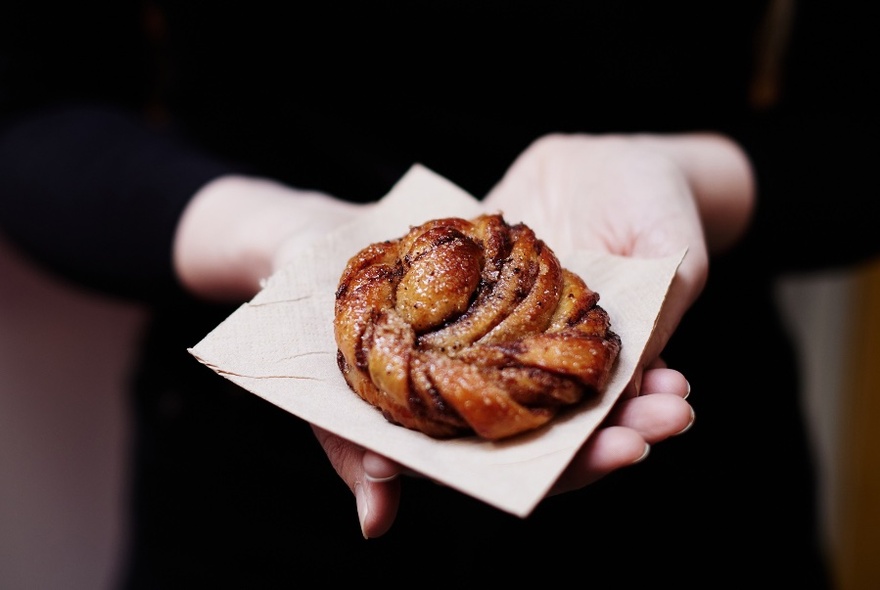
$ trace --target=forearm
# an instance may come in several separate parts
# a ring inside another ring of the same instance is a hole
[[[266,179],[236,175],[230,175],[216,179],[202,187],[191,200],[184,211],[176,231],[173,248],[174,266],[180,282],[195,295],[214,301],[232,301],[248,299],[260,289],[261,282],[283,263],[287,254],[304,247],[354,216],[358,206],[316,192],[300,191]]]

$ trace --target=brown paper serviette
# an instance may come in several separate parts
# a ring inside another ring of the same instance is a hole
[[[281,408],[323,428],[395,460],[431,478],[520,517],[529,515],[581,446],[601,422],[633,374],[677,268],[684,255],[659,259],[633,259],[586,251],[559,257],[564,266],[579,274],[600,297],[623,344],[614,373],[604,395],[556,418],[545,428],[502,442],[490,442],[472,437],[443,441],[391,424],[349,389],[336,365],[336,347],[333,334],[334,292],[348,259],[368,244],[405,235],[409,227],[435,218],[451,216],[471,218],[485,211],[479,202],[453,184],[420,165],[413,166],[384,199],[372,207],[357,222],[328,235],[268,280],[262,290],[189,350],[194,357],[224,377]],[[552,236],[539,236],[552,248]]]

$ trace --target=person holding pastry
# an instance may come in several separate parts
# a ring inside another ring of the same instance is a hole
[[[858,213],[870,165],[851,139],[874,97],[861,85],[862,54],[845,52],[855,35],[826,16],[824,3],[778,13],[779,2],[727,3],[701,8],[683,5],[527,2],[432,6],[403,3],[284,6],[263,2],[205,8],[160,1],[59,4],[50,11],[15,1],[0,14],[0,232],[37,263],[83,288],[147,305],[152,315],[132,378],[130,544],[121,567],[118,588],[287,587],[299,581],[431,580],[439,584],[538,581],[549,585],[576,578],[599,588],[665,582],[688,588],[751,584],[756,579],[797,588],[832,588],[817,522],[815,466],[798,403],[799,383],[795,352],[773,301],[773,282],[786,271],[841,267],[870,259],[880,251],[869,217]],[[198,365],[186,350],[260,289],[263,281],[324,234],[355,220],[415,163],[421,163],[562,250],[589,249],[627,257],[658,258],[686,251],[635,376],[622,397],[533,513],[523,519],[499,511],[282,411]]]

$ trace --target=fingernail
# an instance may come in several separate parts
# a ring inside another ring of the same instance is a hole
[[[372,476],[365,472],[364,477],[367,481],[377,483],[383,483],[392,481],[398,478],[399,474],[394,474],[390,476],[384,477],[376,477]]]
[[[365,490],[360,482],[356,482],[354,490],[359,521],[363,537],[366,539],[369,538],[366,532],[365,526],[367,518],[369,514],[369,507]]]
[[[651,445],[646,443],[645,446],[644,450],[641,456],[638,457],[632,464],[634,465],[640,463],[646,459],[649,455],[651,450]]]
[[[691,386],[689,382],[689,381],[686,380],[687,387],[687,391],[686,394],[683,399],[687,400],[691,392]]]
[[[689,422],[684,429],[672,436],[677,436],[685,433],[690,430],[693,425],[695,421],[695,412],[692,406],[690,410],[691,417]]]

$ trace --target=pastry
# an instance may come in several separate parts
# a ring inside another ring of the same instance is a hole
[[[342,273],[335,296],[334,330],[338,366],[351,390],[380,410],[388,421],[440,439],[472,435],[491,440],[503,439],[544,426],[564,409],[603,392],[621,347],[620,337],[612,330],[609,315],[598,303],[599,294],[591,290],[582,278],[562,267],[553,251],[525,224],[508,224],[501,214],[485,214],[472,219],[452,218],[436,219],[414,227],[403,237],[369,245],[350,259]]]

